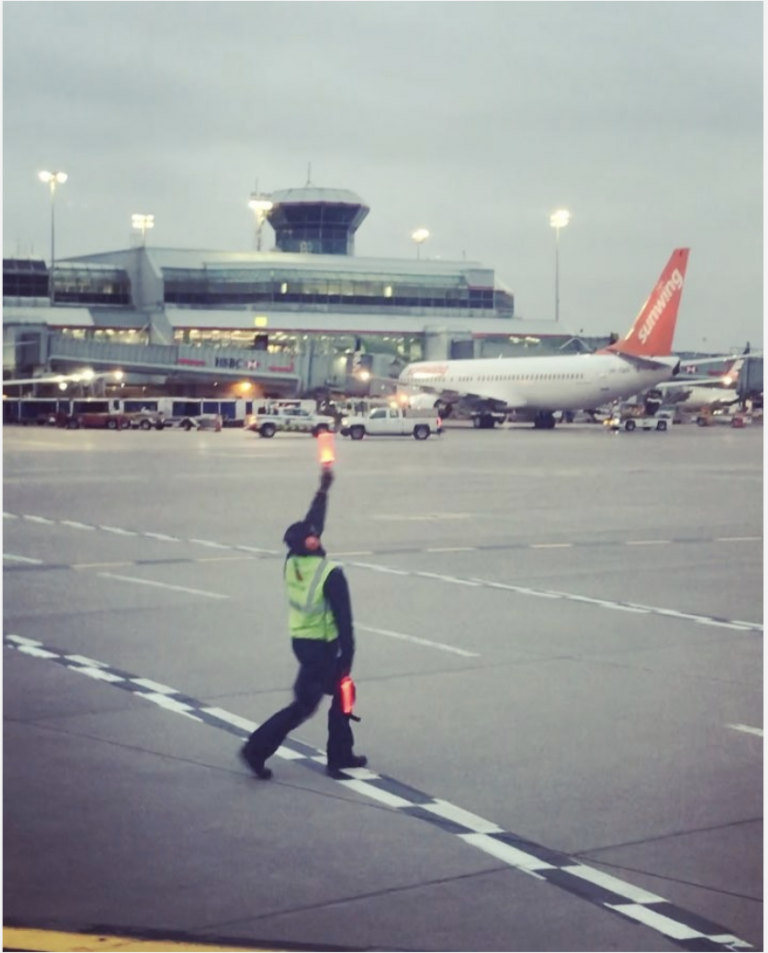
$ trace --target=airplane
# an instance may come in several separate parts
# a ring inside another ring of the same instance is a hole
[[[410,397],[412,406],[436,406],[444,417],[449,416],[455,404],[468,398],[482,401],[481,412],[473,418],[477,427],[491,428],[500,416],[514,413],[515,419],[533,422],[535,429],[552,429],[555,425],[555,413],[594,408],[647,391],[678,374],[681,362],[671,350],[690,249],[682,248],[673,251],[657,282],[630,329],[624,337],[594,353],[512,358],[488,358],[418,362],[408,365],[401,373],[398,384],[401,393],[421,392]]]
[[[736,386],[741,369],[745,362],[743,356],[735,359],[725,372],[713,377],[690,377],[683,373],[674,381],[662,382],[649,392],[646,396],[667,404],[676,404],[683,410],[693,410],[708,406],[714,408],[725,407],[736,403],[741,399]]]

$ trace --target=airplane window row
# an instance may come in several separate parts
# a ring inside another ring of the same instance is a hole
[[[476,378],[473,376],[460,376],[455,379],[451,377],[443,377],[439,375],[435,375],[432,379],[436,380],[441,380],[448,384],[454,382],[459,383],[470,383],[475,381],[484,382],[509,381],[522,382],[538,380],[580,380],[584,379],[584,373],[552,373],[550,374],[515,374],[493,375],[483,375]]]

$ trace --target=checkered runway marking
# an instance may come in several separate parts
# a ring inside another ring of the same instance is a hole
[[[605,910],[657,931],[679,947],[690,951],[752,949],[751,945],[711,921],[683,909],[655,894],[634,886],[566,855],[504,830],[497,825],[459,807],[366,768],[345,770],[340,780],[331,781],[394,810],[437,826],[469,845],[512,868],[571,893]],[[11,634],[3,636],[4,645],[23,654],[57,663],[74,672],[127,691],[168,711],[225,731],[243,741],[256,728],[257,724],[218,707],[209,706],[164,684],[120,670],[86,656],[66,653],[35,640]],[[297,740],[288,739],[275,755],[319,772],[325,771],[325,754]]]

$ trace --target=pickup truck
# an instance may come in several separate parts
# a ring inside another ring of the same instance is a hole
[[[366,416],[348,416],[341,421],[340,433],[344,436],[348,436],[353,440],[359,440],[366,436],[412,436],[418,440],[427,439],[431,433],[442,434],[442,421],[434,412],[411,410],[394,407],[381,407],[373,410]]]
[[[244,419],[244,429],[258,433],[261,437],[270,438],[278,431],[309,433],[316,437],[319,433],[334,431],[336,422],[333,417],[317,414],[300,407],[282,407],[271,412],[252,414]]]

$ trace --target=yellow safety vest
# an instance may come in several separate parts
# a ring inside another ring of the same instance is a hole
[[[289,604],[289,628],[292,638],[310,639],[329,642],[338,638],[338,632],[334,616],[323,592],[325,581],[338,564],[315,556],[290,556],[285,563],[285,579]]]

